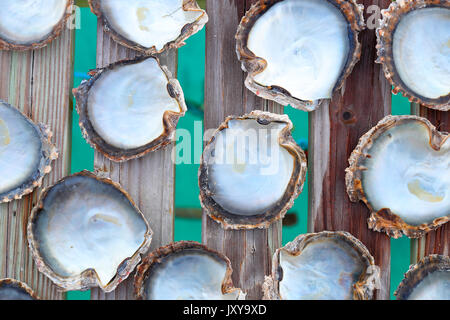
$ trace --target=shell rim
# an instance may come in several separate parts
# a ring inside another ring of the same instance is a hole
[[[438,150],[450,137],[449,133],[440,132],[425,118],[413,115],[399,116],[395,116],[389,115],[378,122],[378,124],[361,137],[356,147],[349,158],[349,166],[346,170],[346,176],[345,178],[347,193],[352,202],[364,201],[371,213],[368,223],[369,228],[380,232],[384,232],[389,236],[395,238],[400,238],[403,234],[410,238],[419,238],[423,236],[428,232],[436,229],[450,220],[450,215],[437,218],[432,222],[416,226],[410,225],[405,222],[388,208],[384,208],[376,212],[370,203],[363,189],[362,182],[362,172],[364,168],[360,163],[369,158],[368,152],[371,148],[377,138],[386,131],[396,126],[401,125],[406,122],[410,122],[415,121],[427,127],[430,139],[429,144],[434,150]]]
[[[34,300],[40,300],[40,297],[25,283],[21,281],[15,279],[9,278],[0,278],[0,289],[4,284],[9,285],[11,285],[23,290]]]
[[[290,105],[294,108],[309,112],[316,110],[325,99],[313,101],[305,101],[294,97],[285,89],[274,85],[270,86],[266,86],[259,84],[254,80],[254,76],[259,73],[264,71],[268,62],[261,57],[257,57],[247,46],[248,39],[250,32],[257,20],[275,4],[284,0],[262,0],[253,4],[241,20],[236,35],[236,52],[238,59],[241,63],[242,70],[248,74],[245,80],[245,86],[256,95],[266,99],[272,100],[282,105]],[[353,34],[353,37],[349,37],[350,43],[350,51],[345,65],[334,87],[333,93],[342,88],[348,76],[352,73],[353,69],[360,59],[361,53],[361,44],[358,37],[360,31],[364,30],[365,26],[363,14],[364,5],[356,3],[356,0],[324,0],[329,2],[339,9],[348,23]]]
[[[400,92],[412,103],[418,103],[428,108],[435,109],[441,111],[450,111],[450,93],[445,96],[433,99],[425,97],[416,93],[408,87],[398,75],[393,55],[393,37],[396,29],[402,17],[415,10],[437,7],[450,9],[450,1],[444,0],[418,0],[410,1],[406,0],[401,2],[400,1],[392,2],[388,8],[381,11],[382,15],[382,19],[380,19],[380,27],[376,28],[377,42],[377,53],[378,57],[376,62],[382,65],[385,77],[393,87],[392,93],[397,94]]]
[[[85,170],[63,178],[50,187],[44,189],[41,194],[37,203],[32,210],[27,227],[27,238],[29,247],[34,261],[38,270],[49,278],[50,280],[64,291],[83,290],[87,290],[93,287],[99,287],[105,292],[110,292],[116,289],[119,284],[129,277],[129,276],[141,260],[141,255],[148,251],[152,240],[153,233],[146,218],[137,206],[129,194],[122,188],[120,184],[109,179],[100,177],[89,171]],[[90,178],[113,187],[119,191],[126,197],[130,204],[141,217],[147,228],[143,241],[131,257],[127,258],[118,265],[116,275],[103,287],[94,268],[90,268],[85,270],[78,275],[65,277],[57,274],[51,267],[47,265],[45,259],[41,256],[39,245],[34,236],[34,224],[40,213],[43,207],[43,203],[49,191],[54,187],[73,177],[83,177]]]
[[[109,34],[114,41],[128,48],[143,53],[141,54],[150,55],[159,54],[170,49],[177,49],[185,45],[184,41],[201,30],[208,21],[208,16],[205,10],[201,9],[195,0],[183,0],[183,10],[186,11],[202,12],[202,14],[195,22],[184,25],[179,36],[175,39],[165,44],[161,50],[157,50],[155,46],[148,48],[128,39],[113,28],[101,9],[101,0],[89,0],[89,5],[92,12],[102,21],[103,29],[105,32]]]
[[[185,115],[187,108],[184,97],[184,93],[178,80],[174,78],[166,66],[160,64],[158,57],[154,56],[141,56],[134,59],[124,59],[111,64],[103,68],[96,69],[90,72],[91,78],[82,82],[78,88],[74,88],[72,91],[76,101],[76,109],[79,116],[79,125],[84,138],[95,150],[99,152],[107,158],[115,162],[122,162],[142,157],[148,153],[156,151],[165,147],[172,143],[174,138],[176,129],[179,119]],[[163,133],[157,138],[145,145],[131,149],[121,149],[113,146],[106,142],[95,130],[89,118],[88,109],[88,100],[90,91],[95,82],[105,73],[112,70],[126,66],[140,63],[148,59],[155,59],[167,80],[167,90],[170,97],[176,100],[181,112],[165,111],[163,115]]]
[[[229,116],[225,120],[213,134],[212,137],[205,146],[201,157],[198,175],[200,191],[199,197],[202,207],[213,220],[221,224],[226,229],[263,229],[267,228],[274,222],[283,218],[288,210],[293,206],[295,199],[299,196],[302,191],[306,177],[307,165],[307,159],[305,154],[301,147],[296,144],[292,137],[291,132],[293,125],[288,116],[255,110],[248,114],[241,116]],[[282,198],[277,205],[264,214],[249,216],[244,216],[231,213],[223,208],[212,198],[209,186],[208,171],[208,163],[209,155],[214,147],[213,142],[215,141],[217,134],[224,130],[228,129],[228,123],[232,120],[253,120],[263,122],[274,122],[285,123],[286,125],[281,131],[278,138],[279,145],[288,151],[294,159],[294,166],[290,181]]]
[[[173,253],[180,252],[189,249],[193,249],[205,252],[205,254],[212,256],[226,263],[227,269],[222,284],[222,294],[229,294],[234,292],[238,292],[238,298],[245,296],[241,289],[234,287],[231,276],[233,271],[230,260],[224,255],[207,247],[204,245],[194,241],[180,241],[171,243],[169,245],[163,246],[151,252],[144,257],[138,266],[134,278],[134,292],[137,300],[146,300],[145,283],[149,276],[151,275],[152,267],[162,261],[166,257]]]

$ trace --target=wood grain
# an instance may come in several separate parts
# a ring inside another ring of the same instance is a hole
[[[251,4],[257,1],[233,0],[207,0],[206,5],[207,12],[210,19],[206,27],[206,74],[205,105],[205,130],[217,128],[229,115],[242,115],[256,109],[279,113],[283,113],[283,107],[274,103],[259,98],[245,88],[244,83],[245,75],[241,69],[235,50],[236,44],[234,36],[237,30],[241,18],[249,8]],[[281,246],[281,240],[282,222],[276,222],[268,230],[250,230],[226,231],[204,213],[202,238],[205,245],[226,255],[232,261],[233,273],[232,278],[235,286],[240,288],[247,292],[247,299],[260,299],[262,295],[261,287],[264,280],[264,276],[270,274],[272,256],[275,250]]]
[[[412,240],[411,245],[412,252],[411,257],[411,263],[415,263],[424,257],[433,254],[449,255],[450,241],[450,223],[447,223],[436,230],[428,233],[423,238]],[[450,132],[450,112],[446,112],[430,109],[414,103],[412,105],[412,113],[430,120],[433,125],[441,132]]]
[[[360,137],[376,124],[379,120],[391,113],[391,88],[385,78],[380,65],[375,64],[376,56],[376,39],[375,30],[367,29],[360,34],[362,49],[361,61],[357,64],[352,74],[347,80],[344,88],[335,94],[330,102],[322,105],[319,110],[311,113],[310,120],[309,165],[310,172],[309,179],[309,231],[319,232],[324,230],[343,231],[348,231],[361,240],[367,247],[375,259],[376,263],[381,269],[381,287],[377,294],[377,299],[389,299],[390,275],[390,238],[384,234],[368,230],[367,221],[370,212],[363,203],[351,203],[346,193],[345,178],[345,170],[348,165],[348,158],[355,147]],[[386,8],[390,4],[389,0],[369,1],[358,1],[366,6],[377,5],[382,8]]]
[[[44,186],[48,186],[70,173],[71,125],[72,107],[70,101],[70,91],[72,87],[74,32],[66,28],[60,37],[41,50],[22,52],[0,51],[0,99],[4,100],[17,107],[35,121],[49,125],[53,133],[53,139],[59,150],[59,159],[52,164],[53,170],[44,180]],[[22,200],[0,205],[0,277],[10,277],[26,282],[43,299],[60,299],[64,296],[51,282],[48,278],[38,272],[29,251],[26,236],[26,227],[29,215],[39,191],[35,191],[32,195],[26,196]]]
[[[172,144],[162,150],[151,153],[141,158],[119,164],[109,160],[96,151],[94,163],[95,171],[120,183],[125,190],[130,194],[147,219],[153,232],[151,251],[173,241],[174,231],[174,186],[175,168],[172,159]],[[135,57],[137,53],[114,42],[104,31],[101,23],[99,20],[97,40],[97,66],[102,67],[122,59]],[[134,273],[113,292],[106,294],[100,289],[96,288],[91,290],[91,300],[134,300],[133,288]],[[172,73],[176,76],[177,60],[177,50],[172,50],[160,56],[161,64],[166,65]]]

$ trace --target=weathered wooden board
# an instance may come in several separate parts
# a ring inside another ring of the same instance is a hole
[[[70,173],[71,121],[72,107],[70,101],[70,92],[72,87],[74,31],[64,28],[62,35],[45,48],[40,50],[24,52],[12,52],[0,51],[0,98],[17,107],[35,121],[49,125],[53,133],[53,139],[59,150],[59,159],[53,163],[53,170],[44,180],[44,186],[51,184]],[[64,296],[47,278],[38,272],[29,251],[26,236],[26,227],[29,215],[39,191],[35,191],[32,195],[26,196],[22,200],[0,205],[0,277],[11,277],[25,282],[34,289],[39,296],[44,299],[60,299]]]
[[[172,144],[162,150],[151,153],[141,158],[119,164],[109,160],[96,151],[94,163],[95,171],[121,184],[127,190],[147,219],[154,233],[150,251],[173,241],[174,229],[174,185],[175,167],[171,157],[172,151]],[[122,59],[135,57],[137,53],[122,46],[113,41],[110,36],[104,33],[102,25],[99,20],[97,42],[97,66],[102,67]],[[91,290],[91,299],[96,300],[129,300],[134,299],[133,288],[133,274],[113,292],[106,294],[101,290],[96,288]],[[177,53],[174,49],[160,56],[161,63],[167,66],[172,73],[176,75]]]
[[[381,66],[375,63],[376,57],[376,37],[374,29],[367,29],[360,34],[360,39],[362,43],[362,51],[361,60],[357,65],[341,91],[335,94],[331,102],[322,104],[321,108],[310,115],[309,170],[309,231],[333,230],[338,231],[348,231],[358,238],[366,245],[381,269],[381,287],[377,295],[377,299],[389,299],[390,277],[390,239],[383,233],[374,232],[368,229],[367,222],[369,211],[363,203],[351,203],[346,192],[345,181],[345,170],[348,165],[348,158],[355,147],[360,137],[376,124],[379,120],[391,113],[391,88],[384,76]],[[371,5],[377,5],[382,8],[386,8],[391,2],[387,0],[366,0],[361,2],[366,8]]]
[[[241,69],[235,50],[236,44],[234,37],[241,19],[252,3],[257,1],[243,0],[223,1],[207,0],[206,5],[207,12],[210,19],[206,27],[206,69],[205,110],[205,130],[217,128],[229,115],[241,115],[257,109],[279,113],[283,113],[283,107],[274,103],[260,99],[244,87],[245,75]],[[209,247],[225,254],[232,261],[234,286],[241,288],[248,293],[247,298],[252,299],[260,299],[262,295],[261,287],[265,276],[271,272],[271,261],[274,251],[281,246],[281,236],[282,222],[276,222],[267,230],[259,230],[226,231],[204,213],[203,218],[203,243]]]

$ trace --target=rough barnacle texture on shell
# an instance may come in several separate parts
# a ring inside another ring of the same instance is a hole
[[[216,131],[204,149],[199,170],[200,200],[203,207],[211,218],[228,229],[243,229],[266,228],[275,221],[282,218],[298,196],[302,190],[307,168],[307,161],[303,150],[296,144],[291,135],[292,124],[287,115],[280,115],[259,111],[253,111],[252,113],[239,117],[232,116],[227,118]]]
[[[378,63],[382,63],[386,77],[394,87],[393,93],[400,92],[412,102],[420,103],[430,108],[445,111],[450,111],[450,0],[403,0],[392,2],[388,9],[382,11],[383,18],[380,26],[377,30],[378,44]]]
[[[77,110],[80,116],[79,123],[85,138],[95,149],[114,161],[124,161],[143,156],[149,152],[157,150],[173,142],[178,121],[185,113],[187,109],[184,99],[184,95],[178,80],[174,79],[167,67],[159,65],[159,60],[155,57],[142,57],[135,60],[126,60],[115,63],[105,68],[94,71],[91,79],[82,83],[79,88],[73,90],[77,103]]]
[[[110,34],[114,40],[123,45],[132,49],[148,54],[160,53],[171,48],[178,48],[184,45],[184,41],[191,36],[201,30],[208,21],[208,17],[205,11],[200,8],[195,0],[129,0],[125,1],[121,0],[88,0],[93,13],[103,20],[104,30]]]
[[[242,19],[236,35],[237,43],[237,55],[242,64],[242,69],[249,74],[245,81],[246,87],[257,95],[284,105],[289,104],[295,108],[307,111],[314,111],[323,99],[330,99],[334,91],[340,89],[360,58],[361,46],[358,40],[358,34],[364,27],[363,6],[357,4],[355,0],[263,0],[255,3]]]
[[[346,179],[347,191],[352,201],[363,200],[372,212],[368,222],[369,228],[379,231],[383,231],[392,237],[397,238],[404,234],[412,238],[417,238],[449,221],[450,213],[450,140],[447,133],[441,133],[426,119],[415,116],[387,116],[361,138],[358,145],[349,159],[350,166],[346,170]]]
[[[357,239],[347,232],[334,232],[324,231],[324,232],[301,235],[291,242],[276,251],[273,257],[272,270],[272,275],[266,278],[263,288],[265,299],[302,300],[342,300],[349,299],[362,300],[371,299],[376,285],[379,280],[378,268],[374,264],[374,259],[364,245]]]
[[[152,232],[145,218],[136,206],[128,194],[117,184],[108,179],[101,179],[86,170],[72,176],[64,178],[42,193],[38,203],[33,210],[28,225],[28,240],[31,251],[39,271],[43,273],[64,290],[81,290],[96,286],[101,287],[106,293],[115,289],[119,283],[126,279],[140,261],[140,254],[147,252],[151,242]]]
[[[234,287],[231,279],[232,269],[229,259],[223,255],[195,242],[187,241],[181,241],[160,248],[152,252],[144,258],[142,263],[138,266],[135,278],[135,293],[138,300],[230,300],[245,299],[245,294],[239,289]]]
[[[55,147],[51,141],[52,134],[48,127],[42,124],[37,125],[15,108],[0,99],[0,203],[8,202],[19,199],[30,193],[37,187],[41,186],[44,176],[51,171],[51,162],[57,158],[58,154]]]
[[[22,282],[8,278],[0,279],[0,300],[8,300],[6,301],[15,300],[39,300],[38,296],[34,292],[29,286]]]
[[[59,35],[64,27],[67,20],[72,13],[70,9],[73,4],[73,0],[2,0],[0,3],[0,50],[23,50],[38,49],[45,46]]]
[[[450,259],[448,256],[438,255],[431,255],[426,257],[416,264],[411,266],[394,294],[398,300],[450,300]]]

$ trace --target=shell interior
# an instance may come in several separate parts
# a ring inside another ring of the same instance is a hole
[[[299,255],[292,255],[282,250],[280,252],[280,265],[282,269],[282,279],[279,283],[279,291],[282,298],[286,300],[336,300],[353,299],[353,286],[359,279],[361,275],[366,269],[366,264],[359,253],[352,246],[336,237],[329,237],[311,242],[301,251]]]
[[[42,157],[42,147],[41,134],[35,125],[24,116],[16,109],[0,101],[0,196],[0,200],[5,195],[17,189],[35,179],[36,174],[39,170],[40,164]]]
[[[368,152],[371,156],[362,161],[361,165],[368,169],[362,172],[362,186],[367,200],[376,212],[387,207],[409,225],[417,226],[426,223],[430,223],[437,218],[445,216],[450,214],[450,139],[446,139],[440,150],[434,150],[430,144],[430,136],[428,127],[424,123],[417,121],[407,121],[388,129],[375,139],[372,146]]]
[[[21,287],[14,283],[0,283],[0,300],[5,300],[3,301],[12,300],[35,300],[25,289]]]
[[[450,300],[450,270],[438,270],[430,273],[423,278],[410,293],[408,300]]]
[[[239,294],[238,290],[224,294],[222,292],[222,283],[227,271],[227,264],[211,254],[203,250],[190,248],[172,253],[164,257],[151,267],[148,278],[144,284],[147,299],[152,300],[236,300]]]
[[[279,136],[281,132],[288,124],[280,122],[272,122],[263,125],[253,118],[243,120],[229,120],[228,128],[219,132],[214,142],[213,154],[208,165],[209,177],[209,187],[212,193],[212,198],[224,209],[235,215],[248,216],[263,214],[277,205],[282,198],[291,179],[294,168],[294,156],[279,143]]]
[[[442,7],[428,7],[411,11],[402,17],[394,32],[393,39],[393,56],[395,65],[399,76],[406,86],[419,95],[431,99],[439,99],[450,94],[450,9]]]
[[[90,88],[88,99],[88,111],[89,119],[94,129],[106,143],[116,148],[124,150],[135,149],[147,145],[162,135],[164,131],[163,117],[166,112],[182,113],[181,107],[177,100],[171,96],[168,90],[169,80],[159,65],[157,59],[150,58],[137,63],[122,65],[103,71]],[[129,2],[124,3],[126,8]]]
[[[177,39],[180,35],[184,26],[193,23],[205,14],[203,11],[185,11],[183,7],[184,0],[166,0],[162,1],[156,0],[130,0],[126,1],[120,0],[103,0],[101,3],[101,8],[112,29],[113,29],[124,37],[146,48],[156,47],[158,51],[162,50],[166,44]]]
[[[39,42],[45,39],[53,30],[58,23],[64,18],[69,0],[2,0],[0,3],[0,37],[11,43],[24,45]]]
[[[106,286],[115,276],[120,265],[127,259],[133,256],[143,244],[148,227],[144,219],[124,194],[112,185],[97,180],[88,176],[79,175],[66,178],[50,189],[43,200],[43,206],[33,224],[33,234],[43,260],[59,277],[74,277],[78,276],[88,269],[94,269],[102,288]]]
[[[267,63],[266,69],[254,76],[255,81],[264,86],[276,86],[285,89],[295,98],[306,101],[313,101],[322,99],[331,98],[333,90],[344,68],[349,56],[351,44],[349,38],[348,30],[349,26],[346,19],[339,9],[328,1],[322,0],[317,1],[307,0],[285,0],[275,4],[256,21],[249,34],[247,46],[256,56],[264,59]]]

